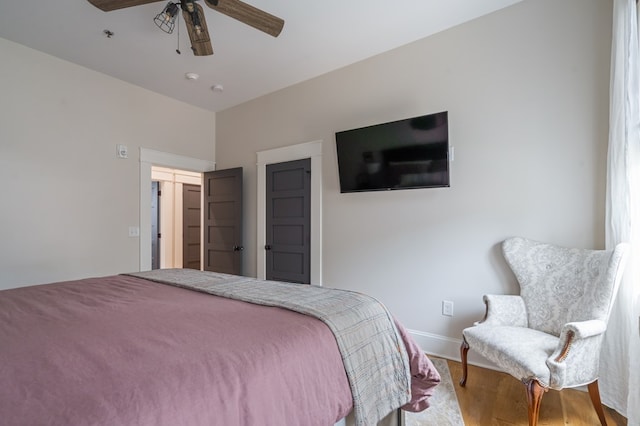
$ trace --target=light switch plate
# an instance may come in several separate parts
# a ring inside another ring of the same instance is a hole
[[[139,237],[140,233],[140,231],[139,227],[135,226],[130,226],[128,230],[128,236],[131,237]]]

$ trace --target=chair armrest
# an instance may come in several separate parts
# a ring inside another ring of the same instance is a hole
[[[551,373],[550,384],[552,388],[559,389],[566,387],[572,387],[590,383],[598,378],[600,348],[603,336],[606,329],[606,322],[599,320],[588,320],[586,321],[568,323],[563,326],[557,347],[548,359],[546,363]]]
[[[580,339],[584,339],[593,336],[604,333],[607,327],[605,322],[601,320],[587,320],[589,321],[573,322],[565,324],[561,332],[561,341],[564,334],[565,336],[570,332],[574,333],[574,338]]]
[[[475,324],[492,325],[506,325],[524,327],[528,324],[526,307],[521,296],[517,295],[484,295],[483,300],[486,306],[486,313],[484,319]]]

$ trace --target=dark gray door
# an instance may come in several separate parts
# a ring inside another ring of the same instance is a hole
[[[152,269],[160,269],[160,235],[159,231],[160,217],[159,198],[160,196],[159,181],[152,181],[151,202],[151,232],[152,244],[151,249],[152,265]]]
[[[183,268],[200,270],[201,244],[201,185],[183,184],[183,239],[182,243],[183,247]]]
[[[310,280],[310,227],[311,159],[305,159],[275,164],[266,165],[266,279],[309,284]]]
[[[242,252],[243,248],[242,237],[242,185],[243,177],[242,168],[235,168],[204,173],[204,205],[205,209],[204,226],[204,270],[240,275],[242,274]]]

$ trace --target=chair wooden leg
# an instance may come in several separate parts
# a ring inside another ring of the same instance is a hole
[[[537,380],[532,379],[524,383],[527,388],[528,412],[529,426],[537,426],[538,422],[539,413],[540,405],[542,398],[547,389],[541,385]]]
[[[607,426],[607,425],[600,397],[599,390],[598,381],[596,380],[588,385],[588,390],[592,404],[597,414],[601,424],[601,426]]]
[[[462,369],[462,377],[459,383],[462,388],[466,385],[467,375],[467,355],[469,348],[469,346],[465,339],[463,339],[460,349]]]

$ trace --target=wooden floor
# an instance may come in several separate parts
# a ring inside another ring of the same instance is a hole
[[[525,387],[522,383],[509,375],[491,370],[469,365],[467,383],[463,389],[458,383],[462,374],[461,363],[448,360],[449,367],[454,386],[466,426],[508,426],[513,425],[528,426],[528,414]],[[550,425],[595,426],[600,424],[587,392],[570,389],[559,391],[551,390],[544,394],[541,404],[539,420],[539,426]],[[626,426],[627,422],[625,418],[608,407],[604,407],[608,426]]]

